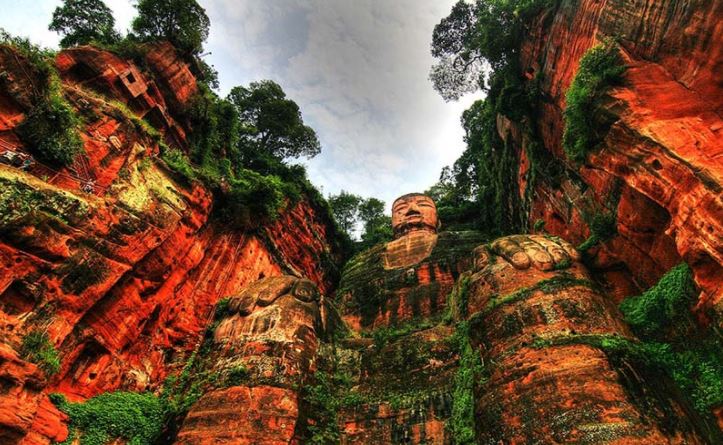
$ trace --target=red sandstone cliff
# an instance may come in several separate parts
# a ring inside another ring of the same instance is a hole
[[[196,93],[195,77],[169,44],[150,47],[143,68],[113,54],[90,47],[80,47],[61,52],[56,59],[64,94],[83,117],[81,133],[86,154],[69,167],[56,170],[37,163],[27,171],[0,164],[0,198],[3,208],[0,224],[0,377],[4,389],[0,394],[0,443],[44,444],[65,439],[64,416],[46,399],[49,392],[61,392],[74,400],[121,388],[136,391],[153,390],[197,346],[215,303],[259,278],[290,273],[310,278],[325,293],[333,288],[339,255],[329,218],[305,198],[285,209],[276,221],[251,231],[231,230],[211,219],[213,195],[199,184],[182,185],[159,158],[158,142],[136,123],[139,116],[155,127],[169,145],[183,149],[189,128],[180,112]],[[60,372],[50,378],[34,364],[21,359],[18,353],[22,338],[31,331],[45,331],[62,356]],[[0,139],[2,151],[26,152],[14,131],[28,107],[16,95],[4,90],[0,94]],[[34,83],[32,67],[10,49],[2,48],[0,61],[12,84]],[[80,189],[89,180],[94,182],[92,191]]]
[[[617,213],[617,235],[593,251],[595,266],[612,285],[618,299],[655,284],[663,273],[682,260],[691,266],[701,291],[698,306],[700,315],[713,311],[719,324],[723,313],[723,158],[723,4],[720,0],[683,2],[672,0],[652,1],[582,0],[578,2],[559,1],[559,6],[537,18],[522,44],[522,67],[527,79],[541,78],[543,102],[535,125],[545,147],[572,171],[557,188],[539,183],[535,185],[529,217],[530,227],[541,218],[547,231],[579,244],[590,235],[582,215],[603,207],[617,186],[621,199],[613,208]],[[564,124],[565,95],[585,51],[609,37],[618,38],[627,68],[622,85],[613,89],[605,107],[616,119],[598,150],[580,167],[566,160],[562,147]],[[523,148],[528,142],[513,123],[511,133],[520,154],[520,180],[523,197],[527,185],[522,178],[529,164]],[[498,122],[498,128],[505,138],[509,123],[502,117]]]

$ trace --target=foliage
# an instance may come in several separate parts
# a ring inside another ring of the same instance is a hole
[[[132,60],[139,68],[146,68],[147,63],[145,58],[149,50],[149,46],[142,44],[135,35],[129,34],[122,38],[109,42],[98,41],[96,40],[91,43],[99,48],[113,53],[124,59]]]
[[[339,194],[329,196],[328,201],[335,219],[340,228],[351,237],[360,225],[364,228],[360,238],[355,244],[355,252],[362,251],[392,239],[391,217],[384,214],[384,202],[375,198],[365,198],[342,190]]]
[[[584,242],[577,247],[578,251],[585,252],[594,246],[611,238],[617,233],[617,217],[615,212],[605,212],[595,214],[588,222],[591,234]]]
[[[537,347],[583,343],[600,348],[614,359],[623,359],[670,378],[674,381],[684,395],[688,396],[703,417],[710,416],[710,409],[723,403],[723,350],[716,332],[702,331],[691,318],[690,309],[694,302],[695,290],[690,269],[685,263],[673,268],[654,286],[640,296],[627,298],[620,305],[620,309],[641,341],[633,340],[616,335],[574,334],[551,338],[537,338],[532,346]]]
[[[20,350],[20,354],[26,359],[36,364],[48,375],[56,374],[61,369],[60,356],[48,337],[47,333],[38,331],[32,331],[24,336]]]
[[[695,303],[696,290],[691,271],[687,264],[681,263],[664,275],[658,283],[639,296],[627,298],[620,304],[620,308],[634,332],[644,340],[643,346],[653,350],[649,355],[656,359],[659,367],[664,368],[682,390],[692,399],[697,409],[704,415],[708,413],[710,409],[723,403],[723,347],[716,332],[701,330],[692,318],[690,310]]]
[[[92,251],[82,251],[70,257],[58,270],[58,274],[63,276],[63,280],[61,286],[64,292],[72,293],[79,295],[89,287],[99,283],[105,278],[108,272],[108,268],[102,256]]]
[[[176,172],[185,182],[201,181],[213,191],[215,196],[214,213],[219,219],[233,227],[248,228],[274,220],[283,208],[298,201],[303,195],[314,201],[322,212],[329,211],[323,199],[306,178],[305,167],[298,165],[288,165],[279,157],[272,153],[260,151],[256,142],[248,138],[248,129],[241,116],[254,114],[248,107],[254,104],[238,102],[231,94],[230,100],[221,99],[204,84],[199,84],[199,93],[193,100],[186,114],[194,131],[189,135],[190,151],[188,156],[181,151],[165,147],[161,156],[167,166]],[[284,101],[292,104],[298,115],[298,108],[294,102],[286,99]],[[271,114],[263,119],[272,119]]]
[[[527,22],[545,8],[552,6],[555,2],[551,0],[481,0],[471,3],[460,0],[453,7],[449,16],[443,19],[434,29],[432,43],[432,55],[439,61],[432,67],[430,78],[435,88],[445,100],[456,100],[464,94],[484,86],[484,69],[487,64],[493,73],[504,68],[515,59],[519,51],[520,42]]]
[[[231,368],[227,372],[225,384],[228,387],[237,386],[241,385],[246,382],[249,376],[249,369],[242,365]]]
[[[496,115],[504,108],[519,108],[508,105],[502,92],[511,90],[507,87],[508,81],[504,76],[494,76],[493,85],[487,98],[476,102],[463,113],[462,120],[467,148],[455,163],[452,169],[443,170],[437,189],[444,189],[445,193],[437,203],[441,219],[449,226],[468,226],[488,232],[491,237],[519,231],[522,225],[521,206],[516,177],[517,169],[517,157],[513,148],[499,137],[496,127]]]
[[[61,33],[63,37],[60,42],[61,47],[65,48],[78,45],[88,44],[94,41],[106,43],[113,43],[121,37],[114,29],[115,21],[110,8],[101,0],[64,0],[62,6],[58,6],[53,13],[52,20],[49,26],[49,30]]]
[[[664,275],[658,283],[639,296],[627,298],[620,304],[620,308],[632,329],[644,341],[637,347],[646,360],[666,372],[691,399],[696,407],[705,416],[710,409],[723,403],[723,348],[717,333],[700,329],[692,318],[691,307],[695,304],[696,290],[691,271],[687,264],[681,263]]]
[[[52,61],[52,52],[32,44],[26,39],[14,37],[1,30],[0,35],[0,45],[7,45],[17,51],[30,63],[34,70],[33,76],[42,87],[33,89],[32,96],[32,108],[17,128],[18,134],[23,141],[40,159],[53,165],[64,166],[71,164],[77,154],[81,152],[83,147],[81,138],[78,132],[79,120],[70,104],[64,98],[59,77]]]
[[[248,87],[238,86],[232,89],[227,99],[235,106],[240,118],[241,128],[241,136],[244,145],[250,149],[248,154],[242,153],[247,157],[255,153],[260,154],[267,154],[279,159],[305,157],[311,158],[320,153],[321,147],[315,131],[304,124],[299,107],[293,100],[288,99],[282,88],[270,79],[258,82],[252,82]]]
[[[149,137],[152,141],[161,145],[166,145],[163,141],[161,133],[154,127],[142,118],[137,116],[134,112],[130,110],[126,104],[117,100],[112,100],[107,102],[112,108],[114,113],[118,119],[125,119],[129,121],[134,125],[135,129]]]
[[[191,154],[193,161],[200,165],[207,165],[215,160],[224,158],[233,159],[239,158],[238,147],[241,127],[237,110],[233,103],[220,99],[204,85],[199,84],[200,93],[194,97],[187,113],[193,130],[189,138],[191,149]],[[231,166],[237,169],[241,166],[237,162]]]
[[[601,349],[614,359],[625,359],[652,371],[666,375],[673,380],[683,393],[689,397],[701,415],[708,416],[710,409],[723,403],[723,353],[717,340],[709,340],[692,344],[687,344],[684,348],[670,343],[651,341],[635,341],[616,335],[601,335],[597,334],[583,335],[569,335],[559,338],[538,339],[531,345],[538,348],[569,344],[587,344]]]
[[[104,445],[113,439],[126,439],[129,445],[152,445],[162,430],[164,409],[160,399],[149,393],[142,394],[130,392],[118,391],[110,393],[101,394],[82,403],[69,403],[62,394],[52,394],[51,399],[61,411],[65,412],[70,418],[69,428],[73,433],[81,429],[80,445]],[[72,444],[74,439],[74,434],[70,434],[64,444]]]
[[[18,127],[18,134],[24,142],[37,154],[40,159],[57,166],[67,166],[72,163],[76,155],[82,151],[83,145],[78,132],[79,121],[74,111],[65,100],[59,90],[49,93],[47,99],[34,106],[23,121]]]
[[[307,443],[312,444],[326,445],[339,443],[340,439],[340,431],[338,423],[338,411],[341,406],[341,400],[336,393],[336,384],[334,376],[322,371],[317,371],[314,375],[314,384],[303,386],[303,398],[309,404],[310,410],[313,415],[314,423],[309,425],[308,429],[311,435]]]
[[[196,0],[139,0],[136,6],[139,15],[132,21],[132,29],[142,40],[168,40],[178,49],[183,52],[192,55],[200,54],[203,49],[203,44],[209,35],[210,22],[204,8],[200,6]]]
[[[637,334],[645,338],[653,337],[658,333],[664,333],[669,327],[680,323],[682,317],[686,316],[687,309],[693,304],[695,295],[695,288],[690,269],[684,262],[672,269],[655,285],[639,296],[627,298],[621,302],[620,308],[625,316],[625,320]]]
[[[474,2],[457,1],[449,15],[434,28],[431,54],[438,60],[430,75],[434,87],[445,100],[456,100],[464,94],[481,88],[487,90],[487,99],[474,103],[462,116],[467,148],[452,167],[443,169],[438,183],[427,191],[435,197],[441,220],[448,226],[461,229],[476,228],[496,237],[525,229],[528,210],[537,179],[554,183],[562,171],[540,141],[536,128],[529,123],[534,120],[540,95],[540,77],[528,80],[521,76],[518,64],[520,46],[530,22],[542,12],[557,5],[558,0],[478,0]],[[526,173],[527,189],[522,200],[517,179],[519,163],[510,135],[504,135],[504,141],[498,132],[497,119],[500,114],[517,123],[523,131],[524,147],[530,166]]]
[[[328,201],[330,205],[336,221],[340,228],[347,233],[353,233],[356,226],[359,206],[362,200],[360,196],[342,190],[339,194],[335,195],[329,196]]]
[[[455,286],[449,296],[448,309],[453,318],[453,319],[462,320],[466,319],[469,314],[468,313],[469,288],[471,281],[469,274],[463,274],[458,280]],[[449,307],[454,304],[454,307]]]
[[[459,356],[459,367],[455,376],[452,398],[452,413],[448,425],[452,433],[454,444],[459,445],[471,445],[476,443],[475,417],[475,393],[477,386],[483,382],[484,376],[484,370],[480,357],[479,352],[475,350],[470,341],[469,334],[469,321],[462,321],[457,326],[456,331],[451,340]]]
[[[218,203],[218,213],[222,219],[235,226],[248,227],[266,221],[274,220],[285,205],[285,197],[289,189],[279,177],[273,175],[265,176],[250,170],[245,169],[240,171],[238,175],[231,177],[228,181],[230,188],[228,192],[222,196]],[[293,190],[297,197],[299,191]]]
[[[415,332],[430,328],[436,324],[435,320],[427,319],[422,320],[414,320],[398,326],[393,325],[380,327],[374,330],[369,334],[364,333],[363,336],[371,336],[377,350],[381,350],[389,343]]]
[[[564,112],[565,128],[563,138],[563,146],[568,157],[576,162],[583,162],[588,152],[595,146],[599,139],[596,129],[598,125],[595,121],[595,104],[611,86],[620,83],[625,69],[616,44],[612,41],[607,41],[588,50],[580,60],[577,72],[566,94],[566,108]]]
[[[231,299],[229,298],[221,298],[216,304],[214,310],[214,320],[220,320],[226,317],[229,313],[229,306]]]

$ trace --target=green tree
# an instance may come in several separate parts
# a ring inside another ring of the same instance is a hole
[[[519,51],[519,42],[525,30],[526,23],[544,8],[552,4],[554,0],[481,0],[471,3],[460,0],[453,7],[449,16],[443,19],[434,29],[431,49],[432,55],[439,60],[431,69],[430,78],[435,88],[445,100],[455,100],[467,93],[485,87],[485,71],[498,71],[516,58]]]
[[[360,251],[380,243],[388,241],[392,239],[391,217],[384,214],[385,202],[375,198],[369,198],[361,201],[358,207],[358,218],[363,225],[364,231],[361,236],[361,242],[359,247]]]
[[[139,15],[132,21],[132,29],[141,39],[150,40],[167,39],[178,49],[183,52],[194,55],[201,53],[203,49],[203,44],[209,36],[210,21],[204,9],[194,0],[139,0],[136,6]]]
[[[63,5],[56,8],[53,14],[49,29],[64,35],[59,44],[64,48],[91,43],[95,41],[103,43],[113,43],[121,37],[114,28],[115,20],[109,7],[101,0],[64,0]]]
[[[359,207],[359,206],[363,199],[359,196],[342,190],[338,195],[333,195],[329,196],[328,201],[335,219],[341,229],[348,234],[352,233],[356,227]]]
[[[365,198],[342,190],[338,195],[329,196],[328,201],[337,224],[349,237],[359,239],[355,243],[355,251],[361,251],[392,239],[391,217],[384,214],[385,202],[375,198]],[[363,229],[360,237],[355,237],[358,227]]]
[[[278,159],[305,157],[311,158],[320,153],[321,149],[320,143],[314,130],[304,124],[299,107],[293,100],[287,98],[281,86],[271,80],[265,80],[258,82],[253,82],[247,87],[238,86],[232,89],[228,97],[229,101],[235,105],[241,120],[241,144],[244,148],[242,155],[247,158],[247,162],[256,158],[270,155]]]

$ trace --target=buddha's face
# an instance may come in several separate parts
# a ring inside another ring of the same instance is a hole
[[[402,236],[410,232],[420,230],[436,232],[438,227],[438,219],[436,207],[434,201],[430,198],[426,196],[417,194],[403,196],[397,199],[392,206],[392,226],[395,238]]]

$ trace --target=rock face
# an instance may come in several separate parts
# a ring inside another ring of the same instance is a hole
[[[252,230],[231,229],[212,217],[214,197],[201,183],[185,183],[160,160],[160,143],[185,151],[192,130],[184,112],[198,92],[192,70],[167,43],[147,46],[131,60],[88,46],[59,52],[56,61],[65,97],[84,119],[80,129],[85,151],[70,167],[55,169],[38,162],[26,169],[0,164],[0,442],[16,445],[46,445],[67,440],[69,419],[50,402],[49,393],[60,392],[74,402],[114,390],[160,393],[165,378],[178,375],[189,356],[198,357],[194,370],[206,376],[197,399],[168,434],[166,443],[297,444],[323,440],[348,444],[452,444],[462,425],[477,443],[720,443],[720,432],[698,416],[670,382],[616,352],[620,344],[637,344],[614,304],[656,282],[664,272],[683,260],[693,268],[700,295],[696,309],[700,319],[720,325],[723,316],[722,85],[723,1],[563,0],[537,18],[522,42],[521,60],[524,77],[539,79],[544,98],[535,128],[544,147],[567,169],[559,184],[527,181],[529,132],[503,115],[497,118],[498,131],[518,153],[521,196],[529,197],[529,223],[542,220],[548,233],[489,240],[479,233],[441,231],[433,201],[420,194],[405,195],[393,204],[393,241],[363,252],[347,263],[337,289],[337,265],[342,261],[332,223],[310,196],[288,205],[275,220]],[[566,160],[562,147],[564,97],[584,52],[606,37],[619,37],[627,68],[624,84],[611,90],[600,108],[613,120],[599,147],[582,166]],[[34,72],[32,65],[8,47],[0,46],[0,152],[33,153],[15,133],[33,104]],[[590,235],[588,214],[607,209],[616,214],[616,236],[589,251],[589,269],[569,242],[579,244]],[[23,342],[36,333],[60,352],[57,374],[31,362]]]
[[[452,242],[462,258],[465,245],[468,259],[460,269],[456,289],[445,288],[448,299],[438,310],[446,312],[447,325],[432,311],[415,313],[415,317],[395,317],[405,305],[404,295],[416,293],[424,284],[413,279],[402,280],[406,267],[413,272],[425,265],[438,263],[446,251],[440,241],[456,234],[410,230],[393,241],[352,259],[345,268],[340,289],[342,312],[352,329],[364,333],[373,328],[370,340],[345,340],[336,346],[336,370],[351,375],[350,391],[361,400],[339,413],[342,444],[389,443],[436,444],[456,443],[455,429],[465,399],[470,405],[468,428],[475,443],[713,443],[721,437],[715,426],[699,418],[665,380],[625,357],[617,357],[609,344],[638,342],[620,317],[613,300],[593,282],[574,247],[558,238],[538,235],[505,237],[475,248],[459,239]],[[472,360],[479,360],[480,370],[469,368],[470,357],[457,345],[461,335],[450,324],[451,319],[468,324],[463,335],[469,343]],[[467,393],[460,393],[463,376],[471,380]]]
[[[720,326],[723,294],[723,220],[721,148],[723,144],[723,80],[721,76],[723,60],[723,4],[719,1],[690,1],[663,0],[651,3],[622,0],[584,0],[579,2],[559,2],[556,8],[539,16],[522,43],[522,70],[528,79],[538,78],[544,99],[534,126],[545,148],[561,162],[566,162],[561,143],[564,126],[565,95],[585,51],[608,37],[618,38],[628,67],[623,85],[613,89],[605,107],[614,122],[597,150],[582,167],[569,164],[570,172],[558,188],[542,182],[533,185],[530,226],[543,219],[547,231],[579,244],[590,235],[583,216],[607,207],[617,213],[617,235],[595,251],[595,273],[602,274],[613,285],[615,297],[621,298],[653,284],[681,258],[692,267],[701,292],[697,310],[701,317],[709,316]],[[520,156],[521,194],[528,185],[522,180],[528,164],[524,148],[529,143],[521,130],[505,125],[497,125],[504,137],[511,136]],[[610,202],[616,188],[619,200]]]
[[[470,320],[470,338],[488,366],[489,379],[478,389],[476,409],[478,420],[478,433],[481,443],[597,443],[606,442],[651,444],[668,443],[707,443],[707,438],[696,431],[695,420],[690,420],[686,406],[667,394],[653,394],[656,383],[637,370],[634,363],[616,362],[601,346],[606,339],[634,339],[608,298],[595,287],[573,247],[566,243],[541,236],[513,236],[497,240],[490,246],[475,250],[475,266],[469,282],[466,311]]]
[[[80,47],[60,52],[56,59],[65,96],[84,118],[81,133],[86,153],[68,168],[53,169],[38,162],[26,171],[0,163],[0,338],[4,357],[0,372],[9,373],[0,400],[6,415],[0,415],[3,443],[47,443],[65,438],[64,418],[47,399],[46,393],[61,392],[74,401],[117,389],[137,391],[154,390],[199,343],[215,303],[258,279],[291,273],[307,277],[326,293],[333,289],[339,255],[329,218],[305,197],[289,207],[273,222],[252,231],[229,230],[211,218],[212,194],[200,185],[180,182],[159,158],[158,141],[136,122],[142,117],[159,131],[168,145],[183,149],[189,128],[179,112],[196,93],[195,78],[170,45],[147,47],[145,73],[133,62],[91,47]],[[14,132],[28,105],[4,83],[0,91],[0,151],[26,152]],[[60,372],[50,377],[17,355],[22,339],[32,331],[45,332],[61,356]],[[21,82],[30,65],[3,46],[0,56],[11,80]]]
[[[175,443],[185,445],[211,443],[242,444],[286,444],[298,441],[297,421],[300,417],[300,399],[297,388],[308,382],[315,369],[319,343],[334,319],[330,315],[331,309],[312,281],[289,276],[280,276],[260,280],[247,288],[239,295],[230,299],[227,312],[216,316],[221,319],[213,335],[213,349],[207,365],[216,372],[231,378],[227,388],[217,389],[201,397],[188,414]],[[235,369],[237,374],[235,382],[232,377]]]

